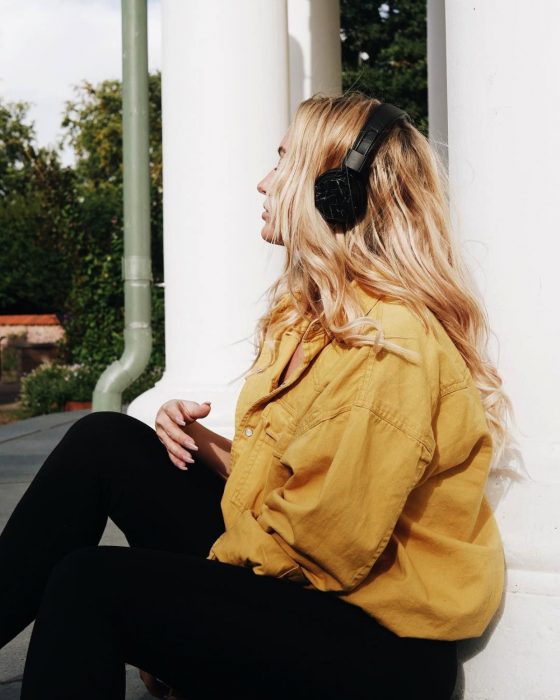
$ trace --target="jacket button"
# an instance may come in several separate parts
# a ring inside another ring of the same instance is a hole
[[[246,436],[251,437],[253,433],[253,429],[250,427],[246,427],[244,432]]]

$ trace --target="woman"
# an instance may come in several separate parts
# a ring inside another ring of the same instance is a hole
[[[337,168],[380,103],[356,92],[337,97],[315,96],[303,102],[279,148],[280,162],[257,186],[264,199],[262,238],[286,246],[285,269],[271,288],[268,311],[257,325],[258,350],[238,399],[233,443],[197,422],[208,415],[210,405],[172,399],[158,410],[155,431],[128,415],[106,412],[91,414],[75,423],[48,457],[14,511],[0,538],[0,646],[35,619],[23,677],[22,699],[124,698],[124,662],[138,666],[152,694],[163,698],[168,686],[190,698],[238,697],[263,698],[451,698],[457,671],[456,640],[481,635],[499,606],[503,588],[504,561],[501,541],[484,489],[490,468],[499,462],[507,441],[506,410],[511,408],[496,370],[484,355],[486,319],[450,233],[444,173],[426,138],[407,119],[399,118],[387,129],[366,169],[363,210],[353,189],[348,217],[334,221],[315,181],[327,170]],[[131,548],[97,546],[108,516],[123,530]]]

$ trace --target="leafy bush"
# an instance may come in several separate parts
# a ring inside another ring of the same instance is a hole
[[[21,405],[25,415],[32,416],[45,414],[63,410],[64,404],[67,399],[67,375],[68,371],[66,367],[54,364],[53,365],[45,364],[34,369],[23,377],[21,383]]]
[[[54,363],[41,365],[23,377],[21,385],[21,402],[23,415],[27,417],[62,411],[67,401],[91,401],[95,386],[105,367],[101,366],[66,365]],[[163,373],[163,367],[156,366],[147,369],[136,381],[123,392],[123,403],[129,403],[139,395],[152,387],[161,377]]]
[[[123,403],[129,403],[136,397],[152,388],[156,382],[160,379],[163,374],[163,367],[159,366],[152,366],[147,368],[139,378],[123,392]]]
[[[98,368],[78,365],[66,367],[66,400],[82,402],[91,401],[94,389],[101,372]]]

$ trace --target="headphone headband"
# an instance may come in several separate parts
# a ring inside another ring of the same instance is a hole
[[[408,115],[400,109],[389,103],[384,103],[375,107],[370,111],[367,122],[361,131],[352,147],[348,152],[343,163],[343,167],[348,167],[363,175],[368,168],[386,136],[396,121],[405,118],[409,119]]]

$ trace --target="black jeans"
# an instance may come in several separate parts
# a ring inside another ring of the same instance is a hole
[[[14,510],[0,537],[0,648],[35,619],[23,676],[21,700],[122,700],[125,696],[125,662],[150,672],[189,698],[359,698],[411,698],[449,699],[454,685],[457,667],[455,642],[398,637],[356,606],[341,600],[334,593],[308,589],[284,579],[255,575],[250,569],[205,559],[211,545],[224,529],[220,501],[225,482],[196,457],[187,472],[175,468],[154,431],[136,418],[114,412],[96,412],[75,422],[45,461]],[[109,516],[123,532],[131,547],[97,546]]]

